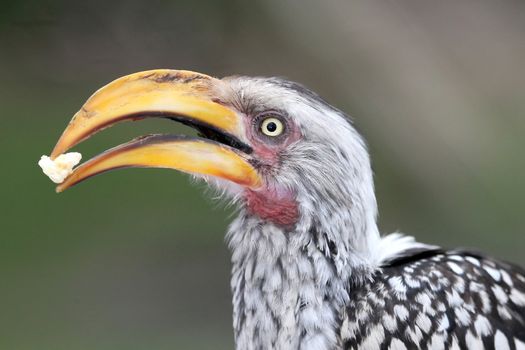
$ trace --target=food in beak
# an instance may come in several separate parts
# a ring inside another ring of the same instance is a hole
[[[69,176],[73,171],[73,167],[79,163],[82,157],[80,153],[76,152],[71,152],[69,153],[61,154],[53,160],[49,157],[45,155],[42,156],[38,163],[45,175],[47,175],[54,183],[59,184],[63,182],[65,178]]]

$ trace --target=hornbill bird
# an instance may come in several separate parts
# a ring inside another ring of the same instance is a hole
[[[80,165],[56,189],[62,191],[91,176],[113,169],[129,167],[153,167],[177,169],[202,179],[238,205],[238,215],[229,226],[227,240],[232,256],[233,327],[237,349],[483,349],[525,349],[525,270],[480,254],[459,250],[448,250],[416,242],[412,237],[395,234],[380,236],[376,222],[377,208],[370,160],[365,142],[346,115],[303,86],[283,79],[237,76],[220,79],[189,71],[153,70],[133,74],[117,79],[94,93],[70,122],[54,148],[50,158],[55,158],[95,133],[120,121],[157,117],[168,118],[190,126],[198,131],[198,136],[148,135],[111,149]]]

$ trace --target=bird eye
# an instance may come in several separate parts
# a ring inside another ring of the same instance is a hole
[[[261,129],[262,133],[268,136],[274,137],[278,136],[282,134],[284,130],[284,126],[281,120],[278,119],[274,117],[271,117],[264,119],[261,124]]]

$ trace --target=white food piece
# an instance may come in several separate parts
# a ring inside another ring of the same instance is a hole
[[[75,152],[71,152],[60,155],[53,160],[50,157],[43,155],[38,163],[38,164],[42,169],[45,174],[55,183],[59,184],[62,183],[67,176],[72,173],[73,167],[79,163],[82,157],[81,153]]]

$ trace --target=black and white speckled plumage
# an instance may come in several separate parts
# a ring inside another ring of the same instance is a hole
[[[300,85],[275,78],[228,77],[214,93],[216,100],[232,108],[250,121],[266,111],[277,111],[285,123],[296,129],[299,140],[280,148],[269,141],[274,161],[270,163],[259,160],[254,161],[269,193],[293,194],[298,216],[292,225],[282,226],[259,216],[248,208],[244,187],[213,178],[203,178],[239,204],[239,214],[230,226],[227,237],[232,254],[232,279],[234,331],[237,350],[281,349],[323,350],[340,349],[503,349],[525,350],[525,277],[522,269],[481,256],[464,252],[447,252],[433,246],[418,243],[411,237],[395,234],[380,236],[376,223],[377,209],[371,166],[366,144],[344,113],[329,105],[315,94]],[[249,145],[249,140],[241,134],[238,138]]]
[[[345,307],[340,333],[343,349],[525,349],[525,272],[520,268],[479,255],[466,252],[433,250],[407,257],[391,263],[377,271],[368,282],[353,287],[350,300]]]

